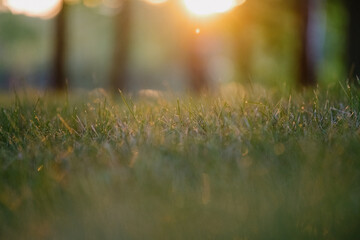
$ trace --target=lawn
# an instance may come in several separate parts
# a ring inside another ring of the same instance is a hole
[[[293,239],[357,239],[360,235],[360,92],[342,83],[330,88],[288,93],[255,87],[232,86],[219,92],[198,97],[182,96],[172,93],[112,96],[101,90],[58,96],[48,93],[18,93],[1,97],[0,110],[0,239]]]

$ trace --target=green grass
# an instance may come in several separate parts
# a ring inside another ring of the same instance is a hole
[[[111,97],[101,91],[63,96],[40,96],[34,93],[3,97],[0,110],[0,239],[356,239],[360,234],[360,97],[358,90],[339,86],[334,89],[288,95],[269,90],[232,87],[224,92],[198,98],[166,96],[155,98],[137,98],[126,96]]]

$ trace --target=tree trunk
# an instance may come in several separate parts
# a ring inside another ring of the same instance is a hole
[[[131,0],[123,0],[122,8],[120,12],[116,17],[115,30],[115,42],[113,59],[113,63],[110,75],[110,83],[112,90],[116,92],[120,89],[125,91],[128,86],[128,63],[129,57],[130,49],[131,17]]]
[[[67,5],[64,3],[60,12],[55,18],[54,50],[54,61],[52,81],[51,87],[55,90],[61,91],[66,89],[67,85],[65,72],[66,70],[66,62],[67,28],[67,22],[66,24],[67,16]]]
[[[325,16],[323,13],[326,0],[301,0],[300,3],[300,17],[301,21],[300,26],[300,37],[301,43],[299,64],[300,68],[298,80],[298,85],[303,86],[313,86],[317,84],[317,73],[320,63],[322,56],[322,51],[324,43],[325,35]]]
[[[196,33],[197,29],[195,27],[187,28],[187,34],[186,32],[187,39],[187,50],[186,48],[187,54],[187,66],[189,73],[190,87],[192,91],[198,94],[203,91],[208,89],[208,82],[205,63],[201,52],[200,35],[199,37],[200,32]],[[189,25],[192,26],[192,24]]]
[[[301,0],[300,3],[300,42],[299,63],[298,84],[300,86],[308,87],[309,86],[314,86],[316,83],[316,76],[315,63],[312,55],[313,51],[315,51],[312,47],[312,36],[310,36],[310,30],[312,22],[311,21],[311,16],[313,9],[311,9],[311,2],[317,0]]]
[[[346,0],[346,6],[348,14],[348,31],[347,36],[348,34],[347,49],[347,63],[350,68],[349,71],[349,79],[354,82],[358,84],[356,79],[360,77],[360,0]]]

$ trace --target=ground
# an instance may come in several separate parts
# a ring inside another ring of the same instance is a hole
[[[201,97],[177,96],[172,93],[151,94],[151,96],[109,95],[99,90],[88,93],[57,95],[46,93],[18,93],[1,97],[0,126],[0,239],[354,239],[360,235],[360,95],[357,89],[340,84],[333,88],[287,93],[254,87],[233,86],[217,93],[210,93]]]

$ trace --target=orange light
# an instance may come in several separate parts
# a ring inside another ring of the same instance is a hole
[[[196,34],[200,34],[201,31],[198,27],[195,31]]]

